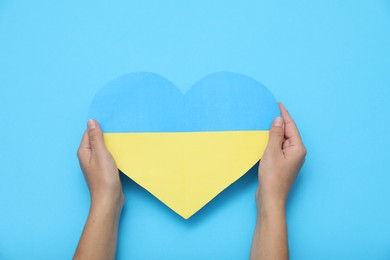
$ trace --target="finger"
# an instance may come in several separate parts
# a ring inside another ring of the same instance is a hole
[[[267,147],[268,150],[272,152],[279,152],[282,150],[282,146],[284,141],[284,135],[285,137],[284,130],[284,123],[282,118],[280,117],[276,117],[273,122],[270,130],[269,141]]]
[[[91,149],[90,143],[89,140],[88,132],[89,131],[85,130],[81,141],[80,146],[79,148],[86,149]]]
[[[100,153],[105,151],[106,149],[104,142],[103,134],[101,128],[96,120],[88,120],[88,133],[89,141],[92,153],[93,154],[100,154]]]
[[[82,159],[91,154],[91,149],[88,135],[88,131],[86,130],[83,135],[80,145],[77,152],[77,157],[78,155],[79,159]]]
[[[285,124],[285,135],[286,139],[289,139],[292,145],[298,144],[302,143],[301,137],[298,129],[295,123],[291,117],[289,113],[282,103],[279,102],[279,106],[281,114]]]

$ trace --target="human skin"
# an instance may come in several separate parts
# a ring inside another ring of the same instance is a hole
[[[257,212],[257,222],[253,238],[250,258],[253,260],[282,260],[289,258],[288,251],[287,226],[286,217],[286,203],[289,192],[304,162],[306,154],[306,149],[303,143],[296,125],[286,109],[280,102],[279,104],[281,117],[277,117],[273,122],[270,131],[269,142],[259,165],[258,173],[259,179],[259,186],[256,192]]]
[[[79,148],[77,153],[81,167],[91,195],[91,204],[89,214],[80,240],[73,259],[115,259],[118,233],[118,227],[121,211],[124,204],[124,196],[118,170],[115,161],[105,146],[102,131],[98,123],[94,120],[89,120],[87,129],[84,134]]]
[[[296,125],[283,105],[279,104],[282,117],[275,119],[270,130],[270,138],[259,167],[259,187],[256,193],[256,198],[258,210],[257,215],[257,222],[253,238],[251,253],[251,260],[260,259],[288,259],[287,229],[285,207],[289,191],[304,161],[306,150],[303,144]],[[116,163],[104,144],[103,133],[98,123],[94,120],[89,120],[87,129],[84,134],[77,153],[81,167],[91,195],[91,203],[89,215],[73,259],[115,259],[118,233],[118,227],[121,211],[125,201]]]

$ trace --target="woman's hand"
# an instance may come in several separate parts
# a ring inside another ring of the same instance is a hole
[[[81,167],[91,195],[92,207],[114,207],[117,211],[121,209],[124,203],[124,196],[122,191],[122,187],[119,174],[116,163],[104,144],[103,133],[97,121],[93,120],[88,120],[88,128],[84,134],[79,148],[77,153]]]
[[[115,259],[118,232],[118,228],[121,211],[124,204],[124,196],[118,170],[115,161],[107,149],[104,143],[102,131],[98,123],[94,120],[88,120],[88,128],[84,134],[79,148],[77,153],[81,167],[91,195],[91,205],[87,221],[73,259]]]
[[[258,213],[256,226],[253,238],[251,253],[251,259],[270,259],[275,260],[284,259],[288,259],[288,251],[287,228],[285,206],[289,192],[304,162],[306,154],[306,149],[302,141],[298,130],[294,122],[283,105],[279,103],[281,115],[273,121],[270,132],[269,142],[259,165],[259,187],[256,193],[256,198],[258,209]]]
[[[304,162],[306,154],[306,149],[301,139],[299,132],[295,123],[284,106],[279,102],[280,111],[282,117],[277,117],[273,123],[270,132],[269,143],[260,162],[259,169],[259,187],[256,195],[259,208],[263,208],[269,206],[276,205],[284,207],[290,190]]]

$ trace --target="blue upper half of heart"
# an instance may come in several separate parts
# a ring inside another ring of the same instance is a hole
[[[104,132],[185,132],[218,131],[265,130],[269,129],[274,118],[280,114],[276,100],[266,87],[257,81],[241,74],[228,72],[220,72],[211,74],[198,81],[185,95],[172,83],[163,77],[153,73],[145,72],[127,74],[112,81],[98,92],[91,103],[89,114],[89,118],[96,119],[101,125]]]

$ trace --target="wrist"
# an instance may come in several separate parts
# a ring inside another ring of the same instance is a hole
[[[124,197],[122,193],[114,196],[112,195],[91,196],[91,210],[102,212],[102,213],[106,213],[110,212],[115,214],[120,215],[122,209],[124,204]]]
[[[284,199],[279,199],[273,198],[275,199],[260,199],[257,204],[258,210],[258,217],[266,217],[271,216],[271,217],[282,214],[285,214],[286,203]]]
[[[91,205],[90,209],[90,213],[93,213],[94,215],[105,216],[111,218],[119,218],[120,215],[122,210],[122,207],[115,205],[106,204],[99,202],[100,203],[94,202],[92,202]]]

